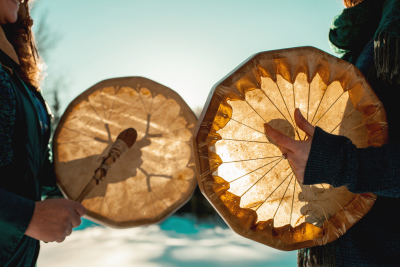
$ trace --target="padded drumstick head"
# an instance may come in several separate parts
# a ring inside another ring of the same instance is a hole
[[[137,131],[133,128],[129,128],[125,130],[118,135],[117,139],[124,141],[128,148],[131,148],[132,146],[135,142],[137,138]]]

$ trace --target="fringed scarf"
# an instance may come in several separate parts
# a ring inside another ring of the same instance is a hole
[[[400,0],[366,0],[351,8],[344,9],[342,13],[335,18],[332,24],[329,34],[329,40],[333,49],[336,53],[341,54],[343,59],[353,64],[355,64],[359,56],[368,42],[374,37],[374,59],[378,77],[386,82],[391,83],[400,84]],[[302,249],[298,250],[298,266],[304,267],[325,266],[323,267],[335,266],[335,258],[338,247],[339,240],[325,245]]]
[[[309,248],[302,249],[298,250],[298,266],[307,267],[331,267],[335,266],[335,255],[336,247],[335,243],[331,243],[324,246],[320,246]]]
[[[368,42],[374,37],[375,63],[378,77],[387,82],[392,83],[400,84],[400,24],[400,0],[366,0],[351,8],[344,9],[342,13],[334,19],[329,34],[329,40],[335,53],[342,54],[343,59],[353,64],[355,64],[358,57]]]

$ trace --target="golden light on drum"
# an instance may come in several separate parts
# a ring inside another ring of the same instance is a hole
[[[95,85],[80,95],[69,105],[60,122],[54,138],[54,152],[57,181],[60,188],[69,199],[76,200],[85,187],[91,180],[119,134],[128,128],[134,128],[137,133],[136,143],[109,168],[105,180],[99,183],[81,203],[88,209],[87,217],[101,224],[114,227],[130,227],[155,223],[164,219],[189,200],[196,186],[193,154],[191,145],[194,127],[197,120],[194,114],[178,94],[166,87],[148,79],[140,77],[130,77],[106,80]]]
[[[195,147],[198,170],[198,182],[203,193],[233,230],[246,237],[281,250],[291,250],[325,244],[334,240],[340,236],[370,210],[376,198],[373,194],[354,195],[344,187],[334,188],[326,183],[309,186],[299,184],[288,161],[284,159],[276,143],[264,135],[264,123],[297,140],[304,140],[307,136],[294,124],[294,112],[297,107],[311,124],[322,128],[329,133],[347,136],[357,147],[378,146],[387,141],[387,131],[386,116],[383,107],[362,75],[354,66],[312,47],[305,47],[260,53],[251,58],[214,87],[210,95],[199,121],[196,131]]]

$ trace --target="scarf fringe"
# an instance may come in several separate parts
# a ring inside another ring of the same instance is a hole
[[[308,248],[298,250],[298,267],[335,267],[335,256],[336,248],[334,244],[331,243],[327,245]]]
[[[395,36],[390,35],[385,32],[379,32],[374,40],[374,44],[375,56],[374,56],[377,73],[377,76],[387,83],[394,84],[400,84],[400,38]]]

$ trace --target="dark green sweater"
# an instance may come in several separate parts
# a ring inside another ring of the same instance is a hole
[[[374,50],[372,39],[361,53],[357,60],[356,65],[364,75],[383,104],[387,114],[389,130],[389,144],[376,148],[372,147],[360,149],[355,147],[348,138],[329,134],[317,127],[313,139],[310,153],[305,172],[304,185],[327,183],[337,187],[345,185],[353,193],[371,192],[377,194],[378,198],[371,211],[344,235],[336,241],[327,245],[320,251],[333,255],[324,255],[324,260],[332,256],[336,266],[400,266],[400,197],[400,129],[399,125],[400,119],[400,85],[392,85],[377,77],[374,61]],[[327,262],[319,262],[323,266],[328,266]]]
[[[299,266],[400,266],[400,256],[398,252],[400,248],[400,216],[399,212],[400,202],[400,129],[397,125],[399,120],[400,74],[400,0],[364,0],[353,7],[344,9],[333,21],[329,34],[329,40],[335,52],[342,54],[342,58],[355,65],[360,69],[383,104],[387,114],[389,139],[389,144],[378,148],[357,149],[347,138],[331,135],[317,128],[315,134],[305,172],[305,184],[329,183],[335,186],[347,186],[349,190],[355,193],[366,192],[372,192],[378,195],[378,199],[370,212],[365,216],[343,236],[336,241],[325,246],[299,250]]]
[[[39,250],[39,241],[29,237],[24,234],[31,220],[35,206],[35,201],[40,201],[42,190],[41,185],[47,184],[45,177],[53,181],[51,185],[55,185],[53,172],[50,164],[47,146],[50,136],[49,132],[43,134],[41,130],[37,103],[38,99],[44,108],[44,101],[40,94],[23,83],[17,75],[19,66],[8,57],[4,52],[0,50],[0,62],[4,67],[0,67],[0,199],[0,266],[31,266],[35,266]],[[8,68],[13,68],[12,74]]]

